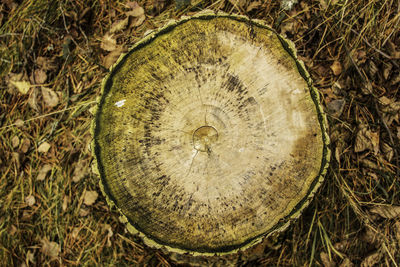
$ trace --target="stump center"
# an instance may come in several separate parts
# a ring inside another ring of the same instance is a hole
[[[193,134],[193,144],[195,149],[202,152],[211,152],[211,148],[212,144],[216,142],[218,138],[218,133],[216,129],[214,127],[210,126],[202,126],[195,130]]]

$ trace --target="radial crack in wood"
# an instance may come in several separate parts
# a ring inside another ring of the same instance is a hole
[[[93,149],[103,189],[110,203],[114,204],[128,220],[131,228],[137,230],[149,245],[164,246],[170,251],[187,252],[203,255],[230,253],[251,246],[265,236],[285,228],[290,220],[298,217],[321,182],[329,160],[328,138],[326,132],[326,119],[319,102],[319,98],[302,63],[297,60],[293,45],[259,21],[251,21],[244,17],[208,13],[171,23],[158,31],[147,36],[118,61],[104,81],[102,95],[93,125]]]

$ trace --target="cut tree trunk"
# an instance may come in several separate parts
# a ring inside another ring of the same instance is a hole
[[[262,22],[250,20],[244,17],[208,12],[173,22],[147,36],[118,61],[104,81],[102,95],[93,124],[93,149],[103,190],[110,204],[114,204],[123,215],[130,229],[140,234],[149,246],[163,247],[168,251],[202,256],[228,254],[253,246],[264,237],[285,229],[291,220],[297,218],[308,203],[323,179],[329,160],[327,126],[318,95],[302,62],[297,59],[293,45]]]

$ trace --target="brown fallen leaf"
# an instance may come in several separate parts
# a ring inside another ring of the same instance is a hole
[[[127,16],[138,17],[144,15],[144,9],[135,1],[133,2],[129,2],[126,4],[128,8],[132,9],[126,13]]]
[[[29,207],[30,205],[30,207],[34,205],[36,201],[35,202],[35,197],[32,195],[28,195],[30,196],[25,197],[25,202]]]
[[[24,124],[24,121],[21,119],[17,119],[14,123],[16,127],[17,127],[21,128]]]
[[[29,96],[28,101],[29,106],[30,106],[34,111],[39,112],[38,98],[39,96],[39,90],[38,88],[34,88]]]
[[[57,69],[57,64],[55,63],[55,59],[54,59],[47,57],[37,57],[36,62],[37,65],[44,71],[53,71]]]
[[[320,255],[321,260],[323,264],[323,266],[328,267],[334,267],[335,265],[335,263],[331,260],[330,259],[327,253],[325,252],[321,252]]]
[[[386,206],[380,205],[382,206],[376,206],[370,209],[370,212],[377,214],[383,218],[389,219],[393,219],[400,216],[400,206],[390,205],[392,206]]]
[[[42,95],[43,96],[43,100],[46,106],[50,108],[57,106],[59,102],[59,98],[57,93],[50,89],[45,87],[41,87]]]
[[[41,240],[42,245],[41,250],[42,253],[47,256],[51,258],[49,259],[54,259],[58,257],[61,250],[59,244],[55,242],[51,241],[50,241],[46,238],[45,238]]]
[[[114,51],[117,47],[116,39],[110,34],[108,33],[104,35],[101,41],[101,45],[100,46],[103,50],[108,51]]]
[[[391,55],[392,59],[400,59],[400,48],[398,51],[396,44],[389,40],[388,39],[387,46],[388,50],[390,55]]]
[[[340,116],[342,113],[346,103],[346,100],[344,99],[337,99],[328,103],[327,106],[329,113],[336,117],[340,117]]]
[[[45,142],[43,142],[38,148],[38,152],[43,153],[47,153],[51,146],[49,143]]]
[[[25,154],[27,153],[30,147],[30,140],[26,138],[23,138],[21,142],[21,144],[20,151]]]
[[[49,164],[45,164],[40,170],[37,176],[36,180],[39,181],[43,181],[45,178],[48,172],[52,170],[52,166]]]
[[[342,71],[342,67],[340,63],[340,62],[335,60],[331,66],[330,67],[334,75],[336,76],[340,75]]]
[[[394,151],[392,147],[386,143],[382,143],[381,145],[381,149],[384,156],[389,162],[393,159]]]
[[[368,267],[375,266],[380,260],[382,256],[382,254],[377,251],[371,254],[365,258],[364,259],[361,263],[360,267]]]
[[[20,140],[18,136],[14,136],[11,140],[12,147],[14,148],[14,149],[18,147],[20,143]]]
[[[68,203],[70,202],[70,198],[68,196],[64,196],[63,200],[62,209],[64,212],[66,211],[68,207]]]
[[[354,265],[350,260],[350,259],[346,257],[339,266],[340,267],[353,267]]]
[[[10,89],[15,89],[21,94],[27,94],[29,90],[32,86],[25,75],[21,73],[17,74],[15,73],[11,73],[9,74],[8,87]]]
[[[111,25],[110,32],[112,34],[123,30],[127,27],[129,22],[129,18],[124,18],[126,19],[119,20],[115,22]]]
[[[246,10],[247,12],[251,12],[252,10],[256,9],[261,6],[261,2],[257,1],[253,1],[255,2],[252,2],[248,5]]]
[[[81,217],[85,217],[89,214],[89,210],[82,208],[79,210],[79,214]]]
[[[376,155],[378,154],[379,150],[379,133],[377,132],[375,133],[367,129],[367,126],[363,125],[360,125],[359,130],[356,137],[354,151],[357,152],[361,152],[367,150],[367,149],[371,151]]]
[[[26,81],[11,81],[11,84],[15,86],[21,94],[27,94],[29,90],[31,87],[30,83]]]
[[[141,25],[145,21],[146,17],[147,16],[144,15],[137,17],[133,22],[131,25],[135,27],[137,27]]]
[[[379,98],[379,102],[381,113],[382,111],[383,119],[388,126],[392,126],[390,125],[395,121],[399,122],[400,105],[400,101],[395,102],[393,99],[390,99],[384,96]]]
[[[72,181],[76,183],[80,181],[87,173],[87,161],[85,160],[81,160],[76,163],[74,171],[72,175]]]
[[[46,72],[41,69],[36,69],[34,72],[33,77],[36,84],[41,84],[45,83],[47,79],[47,75]]]
[[[84,197],[84,204],[88,206],[90,206],[94,204],[98,197],[98,193],[96,191],[92,191],[88,190],[90,191],[86,191]]]
[[[127,5],[131,10],[126,12],[125,14],[129,17],[133,18],[129,24],[129,27],[135,27],[139,26],[144,22],[146,18],[144,10],[136,1],[134,2],[128,2]]]
[[[117,61],[120,56],[125,50],[121,48],[118,48],[108,54],[107,56],[103,58],[103,66],[107,68],[109,68]]]

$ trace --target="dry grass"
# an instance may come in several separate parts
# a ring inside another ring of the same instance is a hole
[[[80,0],[66,1],[34,0],[16,1],[8,0],[0,3],[0,72],[1,76],[0,111],[0,262],[6,266],[81,265],[145,265],[156,266],[172,264],[161,252],[144,247],[140,240],[126,232],[115,210],[108,208],[103,197],[99,196],[94,204],[86,202],[86,191],[99,191],[97,179],[90,171],[91,154],[89,150],[90,136],[91,110],[100,91],[100,83],[107,70],[104,66],[110,53],[101,48],[102,41],[114,22],[126,18],[127,1],[84,1]],[[264,19],[295,42],[300,56],[307,65],[328,111],[333,154],[331,166],[325,181],[312,203],[300,219],[275,241],[275,245],[265,250],[263,257],[242,265],[322,266],[343,264],[396,266],[400,259],[400,213],[399,152],[400,124],[399,120],[400,52],[400,4],[397,0],[315,1],[301,1],[290,11],[282,11],[277,1],[262,1],[250,8],[250,1],[222,0],[192,1],[193,6],[177,11],[172,1],[148,0],[138,2],[145,9],[147,17],[143,23],[115,33],[116,47],[122,51],[139,39],[148,30],[161,26],[168,20],[206,8],[247,15],[253,18]],[[16,79],[27,82],[31,86],[26,94],[20,93],[11,83]],[[52,106],[43,94],[42,86],[56,93],[59,102]],[[46,143],[51,147],[47,150],[40,146]],[[48,165],[47,172],[40,174],[44,167]]]

